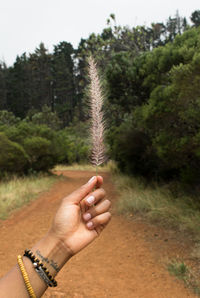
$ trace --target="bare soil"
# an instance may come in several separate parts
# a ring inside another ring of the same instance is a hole
[[[43,297],[47,297],[92,298],[101,298],[105,297],[122,298],[132,298],[174,298],[197,297],[191,290],[185,287],[184,283],[171,276],[166,269],[166,263],[173,258],[186,256],[191,246],[191,241],[183,239],[177,232],[154,226],[136,218],[132,215],[128,218],[118,216],[114,209],[115,203],[117,199],[117,195],[108,173],[102,173],[104,180],[104,187],[107,193],[107,197],[113,202],[113,217],[109,225],[98,239],[88,247],[69,261],[57,277],[58,287],[54,289],[51,288],[47,290]],[[62,198],[84,183],[91,177],[93,173],[84,171],[66,171],[62,173],[67,177],[64,181],[61,181],[54,185],[49,192],[43,194],[35,201],[16,212],[8,219],[0,223],[0,276],[4,275],[12,266],[16,264],[16,258],[18,254],[22,254],[25,248],[29,248],[44,235],[48,228]]]

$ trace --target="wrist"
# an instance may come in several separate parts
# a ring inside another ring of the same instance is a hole
[[[49,271],[51,275],[55,277],[60,270],[69,259],[71,258],[72,254],[70,250],[65,246],[64,242],[55,236],[49,231],[31,250],[33,253],[43,264]]]

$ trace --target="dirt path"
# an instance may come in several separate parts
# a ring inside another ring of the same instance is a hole
[[[67,264],[57,277],[58,285],[57,289],[49,289],[43,297],[96,298],[110,297],[117,298],[127,298],[131,297],[138,298],[175,298],[196,297],[191,291],[185,288],[183,283],[170,276],[166,270],[164,264],[166,258],[184,254],[187,247],[176,239],[176,235],[138,221],[131,222],[114,214],[111,222],[99,239],[72,259]],[[55,185],[49,193],[45,193],[32,203],[14,214],[7,220],[0,224],[0,237],[1,241],[0,252],[0,277],[16,263],[16,257],[19,253],[23,253],[25,248],[30,248],[45,233],[58,206],[61,198],[65,196],[82,184],[92,175],[91,172],[75,172],[69,171],[64,173],[67,179]],[[117,197],[112,184],[109,178],[108,174],[104,173],[104,187],[114,204]]]

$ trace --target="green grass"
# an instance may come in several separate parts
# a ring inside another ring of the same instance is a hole
[[[177,228],[181,231],[187,231],[194,234],[200,240],[200,212],[199,199],[196,201],[189,196],[181,192],[175,196],[168,185],[159,186],[158,184],[154,184],[148,185],[140,179],[118,174],[113,176],[113,179],[118,191],[120,198],[118,201],[117,208],[118,212],[123,214],[141,214],[150,220],[150,221],[157,222],[168,227],[172,227]]]
[[[194,274],[190,268],[182,261],[172,260],[168,265],[167,267],[170,274],[176,276],[178,279],[183,280],[186,285],[193,290],[195,294],[200,295],[200,284],[197,277]]]
[[[6,219],[10,215],[12,211],[19,208],[25,204],[26,204],[34,199],[43,192],[48,190],[52,185],[56,181],[60,178],[55,175],[45,175],[39,174],[41,175],[37,175],[20,178],[15,177],[5,181],[0,181],[0,219]]]
[[[185,264],[184,262],[178,262],[174,260],[175,261],[170,262],[168,265],[168,270],[170,273],[170,274],[175,276],[179,279],[186,281],[188,276],[189,269],[188,268]]]

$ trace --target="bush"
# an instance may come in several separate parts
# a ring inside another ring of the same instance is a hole
[[[150,139],[148,135],[144,132],[134,127],[133,123],[131,119],[127,119],[119,128],[112,130],[108,133],[107,140],[110,145],[111,150],[110,151],[111,158],[117,161],[118,166],[121,171],[129,173],[133,173],[137,175],[142,175],[149,176],[153,174],[151,173],[156,171],[156,159],[155,152],[153,152]]]
[[[36,112],[35,114],[31,115],[31,111],[29,112],[29,116],[27,116],[26,121],[30,121],[35,124],[38,125],[45,125],[54,130],[58,130],[61,126],[61,122],[56,112],[52,112],[50,107],[49,107],[46,105],[44,105],[41,112]]]
[[[88,161],[89,153],[89,146],[87,140],[84,139],[86,138],[80,138],[82,137],[73,134],[70,130],[71,129],[67,129],[60,131],[57,136],[60,141],[60,162],[63,163],[67,164],[78,163],[84,163]]]
[[[15,116],[13,113],[6,110],[1,110],[0,113],[0,125],[6,125],[11,126],[16,124],[20,122],[20,118],[16,117]]]
[[[0,166],[1,176],[3,176],[6,172],[13,173],[22,173],[27,169],[28,163],[28,157],[23,148],[18,144],[9,140],[3,133],[0,133],[0,146],[1,150],[0,159]]]
[[[61,157],[62,145],[62,141],[56,132],[44,125],[39,126],[34,124],[21,121],[18,125],[14,126],[1,126],[0,130],[4,132],[4,133],[10,141],[14,142],[20,145],[25,151],[29,161],[28,166],[29,170],[40,171],[47,171],[51,168],[57,163],[60,162]]]
[[[50,141],[46,139],[41,137],[37,137],[33,136],[33,137],[26,138],[24,141],[24,148],[29,157],[30,167],[32,170],[37,171],[46,171],[53,167],[57,162],[57,157],[55,153],[52,149],[51,143]]]
[[[28,163],[27,165],[28,171],[47,171],[52,168],[57,164],[60,163],[70,164],[75,163],[83,163],[88,161],[88,156],[89,148],[87,139],[79,134],[82,134],[83,127],[77,133],[77,129],[74,127],[64,129],[56,132],[50,128],[45,125],[36,125],[31,122],[29,123],[22,121],[14,126],[10,126],[4,125],[0,126],[0,131],[3,132],[10,141],[11,142],[19,145],[24,151],[28,159]]]

